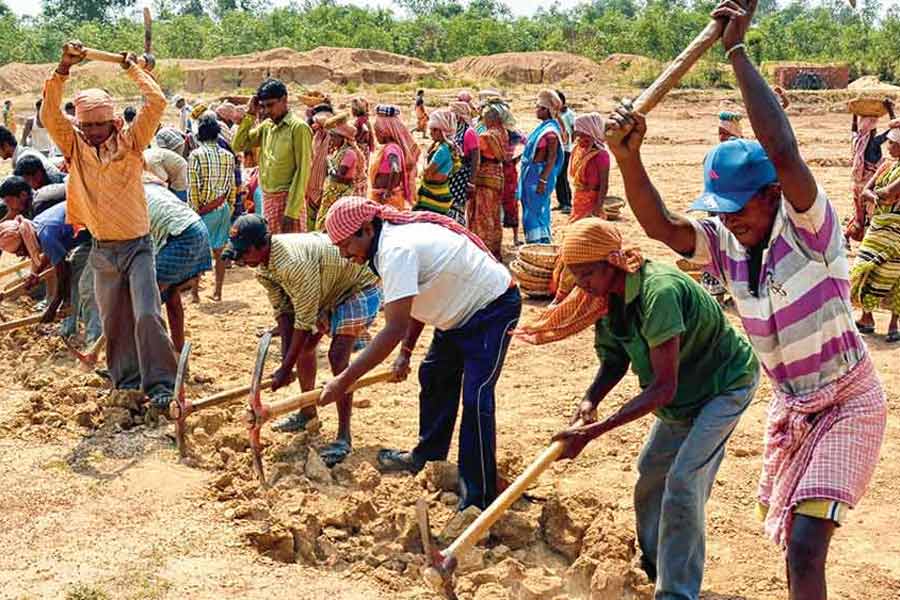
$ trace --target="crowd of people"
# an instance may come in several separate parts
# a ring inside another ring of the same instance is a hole
[[[705,508],[728,441],[765,373],[774,389],[766,428],[764,466],[757,495],[766,533],[785,550],[791,599],[816,600],[826,598],[825,561],[833,532],[864,494],[878,459],[886,421],[885,396],[862,335],[874,332],[873,310],[884,305],[892,311],[887,341],[900,341],[900,121],[878,136],[874,119],[853,120],[853,213],[846,230],[803,159],[785,111],[786,95],[769,87],[745,51],[744,38],[754,10],[745,0],[727,0],[712,14],[728,21],[722,38],[756,139],[745,139],[738,113],[720,114],[717,144],[704,160],[704,192],[689,209],[707,216],[685,216],[667,208],[642,162],[641,150],[650,120],[622,105],[612,115],[575,114],[562,93],[545,88],[534,99],[535,129],[522,134],[508,102],[499,91],[462,92],[449,104],[429,111],[423,91],[416,95],[412,130],[396,105],[370,105],[358,96],[342,111],[324,94],[301,97],[305,113],[294,112],[284,82],[267,79],[245,106],[225,101],[211,107],[176,97],[177,125],[160,125],[168,102],[153,78],[128,54],[123,68],[144,96],[142,107],[117,115],[111,96],[99,89],[80,90],[67,111],[62,92],[78,53],[64,53],[19,141],[9,102],[0,129],[0,156],[12,160],[15,173],[1,184],[0,249],[29,258],[33,277],[52,266],[57,277],[45,321],[65,303],[74,307],[66,336],[82,321],[88,341],[106,335],[108,374],[115,388],[141,390],[156,410],[166,410],[172,398],[177,353],[184,343],[183,291],[198,299],[198,277],[213,269],[213,300],[220,300],[229,265],[252,267],[271,304],[283,356],[271,382],[273,391],[297,381],[304,392],[316,387],[316,348],[325,334],[331,339],[327,355],[334,378],[323,389],[319,405],[337,404],[338,437],[320,452],[327,466],[336,465],[351,453],[352,384],[399,349],[392,366],[396,379],[407,378],[415,345],[427,324],[435,329],[419,371],[419,440],[410,450],[384,449],[377,455],[381,470],[417,473],[430,461],[447,459],[459,409],[459,508],[488,506],[497,496],[495,392],[512,339],[542,346],[594,327],[600,368],[559,439],[568,441],[564,458],[575,458],[591,440],[651,413],[657,417],[639,459],[634,501],[643,568],[656,586],[656,599],[699,598],[705,561]],[[745,335],[729,323],[720,305],[685,272],[646,258],[604,215],[612,154],[617,162],[630,208],[647,235],[704,268],[731,295]],[[511,228],[517,245],[520,226],[526,243],[559,245],[555,300],[531,321],[522,325],[520,291],[503,262],[503,228]],[[601,421],[596,406],[614,390],[631,367],[642,391]],[[301,431],[317,416],[315,407],[288,416],[274,425],[280,431]],[[551,196],[568,220],[553,239]],[[853,268],[847,256],[850,239],[861,242]],[[424,153],[413,135],[430,139]],[[851,311],[853,302],[864,311],[858,322]],[[382,330],[369,332],[381,311]]]

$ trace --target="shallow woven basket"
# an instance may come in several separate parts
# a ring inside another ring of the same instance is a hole
[[[551,280],[555,269],[555,264],[553,269],[547,269],[534,265],[523,260],[517,260],[513,262],[516,263],[518,268],[525,272],[526,274],[536,278]]]
[[[848,102],[848,110],[852,113],[862,117],[881,117],[889,113],[885,107],[882,99],[859,97],[853,99]]]
[[[530,298],[551,298],[553,295],[547,287],[536,287],[525,285],[520,282],[519,285],[521,292]]]
[[[536,277],[525,270],[522,266],[521,261],[515,260],[510,265],[510,271],[516,280],[522,287],[526,287],[530,289],[541,290],[539,289],[548,290],[551,279],[548,277]]]
[[[559,250],[559,246],[551,244],[525,244],[519,248],[518,256],[520,260],[536,267],[552,271],[555,266]]]
[[[615,196],[608,196],[603,199],[603,208],[608,211],[612,209],[613,210],[620,211],[624,207],[626,202],[623,198]]]

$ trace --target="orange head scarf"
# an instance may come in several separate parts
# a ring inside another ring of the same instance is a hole
[[[111,96],[106,92],[100,89],[92,88],[83,90],[77,93],[74,100],[76,115],[76,121],[80,123],[101,123],[115,120],[114,113],[114,102]]]
[[[605,261],[628,273],[633,273],[641,268],[644,259],[637,247],[624,247],[621,233],[612,223],[598,218],[590,217],[578,221],[567,227],[559,259],[564,266]],[[575,288],[561,303],[550,307],[530,323],[515,330],[513,335],[535,345],[562,340],[581,331],[594,324],[608,312],[608,297],[592,296],[580,288]]]

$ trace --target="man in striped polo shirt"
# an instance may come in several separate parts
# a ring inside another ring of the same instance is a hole
[[[256,215],[243,215],[236,220],[225,252],[226,257],[252,267],[258,267],[257,279],[266,291],[273,308],[282,342],[282,365],[273,375],[272,392],[287,385],[293,380],[295,365],[302,392],[315,388],[317,365],[316,347],[325,332],[333,338],[328,353],[332,374],[337,375],[346,369],[352,352],[365,346],[368,339],[368,328],[375,319],[381,304],[381,293],[377,277],[366,265],[358,265],[341,257],[339,250],[322,233],[270,235],[266,220]],[[339,419],[337,440],[322,450],[321,455],[327,465],[332,466],[344,460],[351,450],[350,422],[352,409],[352,394],[345,394],[336,401]],[[313,407],[285,418],[272,428],[281,431],[300,431],[317,415]]]
[[[704,193],[690,208],[715,214],[712,218],[694,219],[668,211],[641,162],[640,147],[647,129],[644,117],[623,107],[611,116],[606,139],[621,169],[630,206],[647,234],[695,262],[709,265],[729,290],[748,336],[776,390],[769,410],[763,471],[758,489],[767,534],[786,550],[789,587],[792,600],[826,598],[825,564],[831,536],[847,510],[860,501],[877,463],[886,421],[885,396],[866,347],[854,325],[849,296],[849,269],[838,215],[802,159],[794,133],[778,99],[746,54],[743,41],[757,2],[732,0],[721,3],[712,16],[728,20],[722,39],[758,141],[732,140],[720,144],[706,157]]]

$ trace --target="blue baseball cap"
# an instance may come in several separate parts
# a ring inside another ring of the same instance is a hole
[[[732,213],[740,211],[754,195],[767,185],[777,182],[777,174],[773,164],[759,142],[743,139],[735,139],[720,144],[707,155],[704,161],[704,193],[694,201],[689,210],[719,213]]]
[[[252,247],[260,247],[265,244],[268,233],[267,223],[265,219],[255,214],[245,214],[236,219],[229,232],[229,239],[222,253],[222,258],[226,260],[240,260],[245,252]]]

